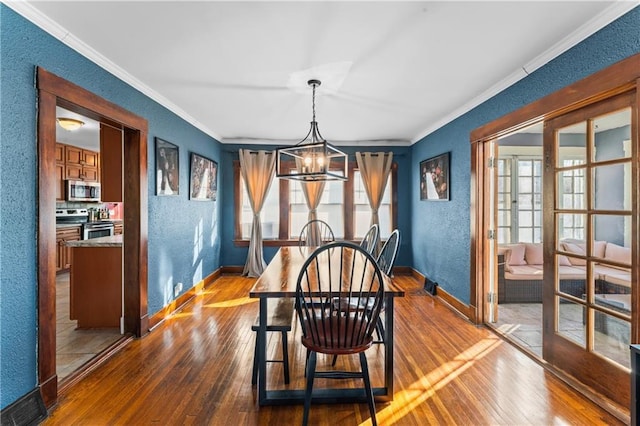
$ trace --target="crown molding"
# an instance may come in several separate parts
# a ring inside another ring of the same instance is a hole
[[[72,34],[63,27],[45,15],[26,1],[2,1],[10,8],[49,34],[80,54],[150,98],[177,115],[195,127],[217,140],[220,141],[221,137],[215,132],[194,118],[181,108],[142,82],[101,54]]]
[[[410,140],[394,139],[382,139],[380,140],[369,140],[347,141],[339,141],[331,140],[329,143],[334,146],[359,147],[370,147],[374,146],[389,147],[411,146],[412,144]],[[256,145],[292,146],[300,142],[299,140],[290,140],[259,138],[245,138],[239,137],[237,138],[226,138],[220,141],[223,144]]]
[[[621,0],[615,2],[600,14],[588,21],[568,36],[556,43],[543,53],[513,72],[508,76],[465,104],[430,125],[410,141],[414,144],[430,134],[488,100],[538,69],[617,19],[640,4],[640,0]]]

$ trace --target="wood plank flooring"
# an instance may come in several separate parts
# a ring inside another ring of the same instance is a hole
[[[224,276],[144,338],[136,340],[65,393],[44,425],[230,425],[288,425],[301,423],[303,406],[258,407],[256,389],[250,384],[255,334],[250,329],[258,310],[257,300],[248,298],[248,292],[255,280],[236,276]],[[422,425],[426,424],[493,425],[601,424],[614,425],[622,423],[547,372],[538,364],[485,327],[476,327],[422,290],[420,283],[410,277],[400,276],[394,279],[406,292],[406,297],[396,299],[395,322],[395,392],[393,402],[376,404],[379,425]],[[311,405],[310,425],[350,425],[371,424],[366,404]],[[294,330],[290,335],[291,387],[303,387],[304,352],[299,343],[299,328],[294,321]],[[381,381],[380,370],[382,347],[371,348],[368,354],[374,384]],[[268,365],[269,387],[284,387],[281,364]],[[278,356],[280,346],[278,333],[270,333],[268,352],[270,357]],[[319,364],[328,368],[331,359],[319,357]],[[339,357],[339,364],[352,364],[350,357]]]

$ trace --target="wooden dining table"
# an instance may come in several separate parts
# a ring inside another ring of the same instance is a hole
[[[259,298],[259,318],[257,342],[258,372],[257,392],[259,405],[277,405],[304,404],[304,389],[267,389],[267,360],[266,356],[267,348],[267,316],[269,299],[275,299],[289,297],[295,297],[298,277],[305,260],[313,253],[315,247],[281,247],[250,291],[249,298]],[[392,279],[384,275],[385,322],[384,363],[384,383],[382,387],[373,387],[374,398],[379,401],[389,401],[393,399],[394,337],[394,297],[404,297],[404,291],[393,283]],[[360,402],[367,402],[362,389],[331,387],[333,388],[314,389],[313,397],[314,401],[329,403]]]

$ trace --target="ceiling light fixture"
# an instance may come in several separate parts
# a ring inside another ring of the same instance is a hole
[[[64,129],[69,131],[73,131],[78,129],[84,125],[85,123],[82,121],[76,119],[64,117],[58,117],[57,120],[58,124]]]
[[[348,180],[347,171],[347,154],[330,145],[321,135],[315,117],[315,89],[322,83],[318,80],[313,79],[308,81],[308,85],[312,87],[313,92],[312,103],[312,120],[310,130],[304,138],[294,146],[276,149],[276,176],[280,178],[310,182],[319,181],[339,180],[344,181]]]

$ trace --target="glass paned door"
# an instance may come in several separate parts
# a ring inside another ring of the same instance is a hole
[[[638,209],[632,196],[638,189],[631,177],[633,164],[631,151],[633,96],[621,95],[612,99],[571,113],[547,122],[545,126],[545,195],[545,204],[544,221],[545,260],[544,279],[545,292],[543,301],[544,321],[543,334],[544,344],[543,355],[546,360],[624,406],[629,403],[629,345],[631,341],[632,295],[636,293],[637,279],[632,279],[634,271],[632,252],[639,242],[631,229],[637,229]]]

